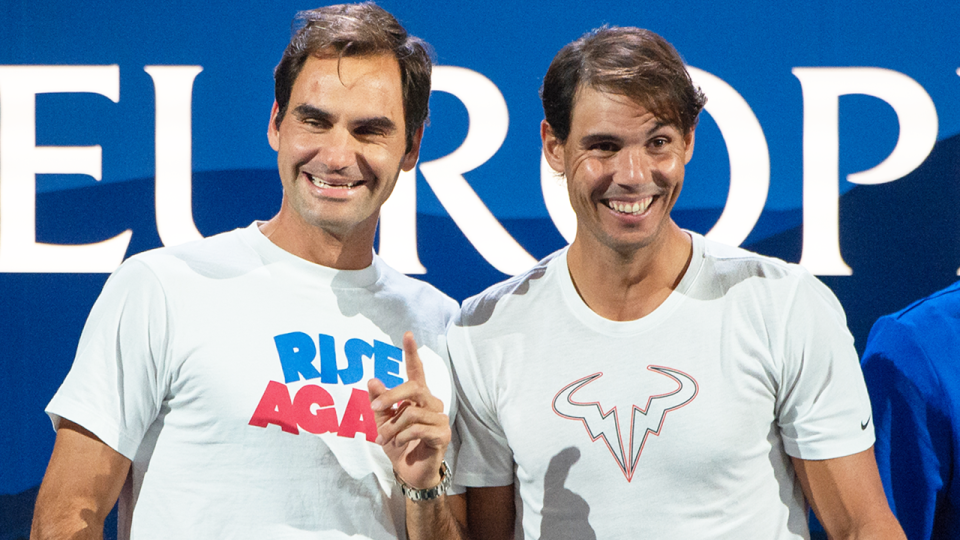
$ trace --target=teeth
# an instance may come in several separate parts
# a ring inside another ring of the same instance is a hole
[[[312,175],[306,174],[312,183],[316,186],[321,188],[344,189],[349,189],[355,187],[360,182],[356,182],[345,184],[339,184],[337,185],[329,184]]]
[[[641,214],[647,210],[653,199],[653,197],[647,197],[639,201],[632,203],[625,203],[614,201],[608,201],[607,206],[615,211],[626,214],[637,215]]]

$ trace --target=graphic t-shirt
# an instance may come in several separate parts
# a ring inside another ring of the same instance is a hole
[[[432,287],[397,273],[376,257],[371,267],[356,271],[340,271],[315,265],[283,250],[264,237],[255,225],[185,245],[146,252],[129,259],[110,277],[84,328],[74,365],[47,409],[56,424],[60,417],[77,422],[134,463],[120,498],[120,538],[404,538],[404,500],[394,481],[391,464],[375,441],[376,429],[365,383],[375,376],[391,387],[406,379],[401,336],[409,329],[416,337],[429,386],[453,419],[452,381],[448,367],[444,332],[457,304]]]
[[[843,311],[831,291],[801,267],[711,242],[694,233],[692,260],[678,287],[655,311],[636,321],[617,322],[600,317],[581,300],[570,277],[563,249],[524,274],[464,302],[460,319],[448,331],[449,348],[458,386],[458,429],[462,440],[455,477],[464,486],[499,486],[519,483],[524,538],[738,538],[788,539],[808,537],[806,505],[790,458],[827,459],[864,451],[874,442],[869,402]]]

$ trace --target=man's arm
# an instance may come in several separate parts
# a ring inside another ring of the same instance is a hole
[[[468,488],[466,495],[466,514],[471,539],[514,540],[515,513],[514,496],[515,498],[514,484],[506,486],[475,488]]]
[[[370,380],[367,386],[378,429],[378,442],[392,463],[396,475],[409,486],[416,489],[428,489],[439,485],[441,464],[452,435],[448,416],[443,413],[443,403],[429,392],[413,334],[407,331],[402,339],[408,381],[389,390],[377,379]],[[407,533],[410,540],[435,539],[466,539],[465,526],[465,504],[462,497],[451,497],[444,494],[434,500],[406,501]]]
[[[52,455],[38,494],[32,524],[31,539],[102,539],[104,520],[116,502],[131,465],[130,460],[108,446],[85,428],[61,418]]]
[[[514,485],[507,486],[476,488],[468,488],[466,494],[441,497],[432,501],[407,501],[407,527],[409,537],[413,540],[427,539],[448,540],[513,540],[515,515],[514,498]]]
[[[792,457],[793,464],[804,493],[807,499],[830,538],[835,539],[907,539],[890,509],[885,497],[872,448],[846,457],[822,460],[804,460]]]

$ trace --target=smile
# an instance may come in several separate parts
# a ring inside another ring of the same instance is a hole
[[[605,205],[617,212],[632,215],[639,215],[645,212],[652,202],[654,198],[651,196],[632,203],[607,200]]]
[[[305,173],[312,184],[320,188],[327,189],[349,189],[361,184],[363,181],[357,181],[348,183],[334,184],[327,183],[313,175]]]

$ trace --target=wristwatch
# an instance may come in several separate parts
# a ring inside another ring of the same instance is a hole
[[[438,498],[441,494],[445,493],[452,483],[452,477],[448,466],[445,461],[441,461],[440,473],[441,479],[439,484],[433,488],[419,489],[410,486],[402,480],[394,469],[394,474],[395,478],[404,496],[413,501],[433,500]]]

